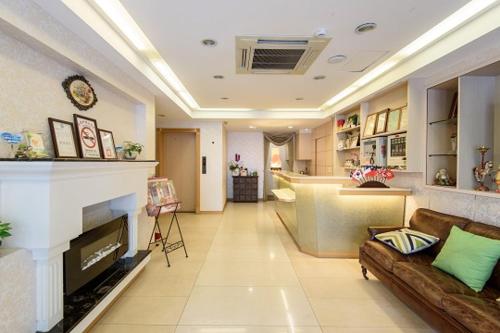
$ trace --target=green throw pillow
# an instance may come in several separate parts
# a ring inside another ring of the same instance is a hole
[[[410,254],[418,252],[427,248],[433,245],[439,241],[439,238],[415,230],[404,228],[403,229],[387,232],[375,235],[376,239],[404,254]]]
[[[491,239],[477,235],[464,231],[453,225],[449,236],[440,252],[432,264],[434,266],[454,276],[475,291],[480,292],[490,277],[500,256],[500,240]]]

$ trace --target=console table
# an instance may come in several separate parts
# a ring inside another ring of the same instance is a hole
[[[233,202],[258,202],[258,176],[233,176]]]

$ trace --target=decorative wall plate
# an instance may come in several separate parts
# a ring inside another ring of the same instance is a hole
[[[74,75],[65,79],[62,83],[62,85],[68,97],[75,106],[80,110],[87,110],[93,107],[97,102],[97,97],[92,87],[88,81],[83,76],[79,75]]]

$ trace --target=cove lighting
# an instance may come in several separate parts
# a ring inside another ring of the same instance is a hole
[[[190,108],[195,109],[199,108],[198,104],[195,100],[189,93],[177,76],[174,72],[157,51],[141,29],[120,2],[119,0],[93,0],[94,2],[138,51],[140,51],[151,63],[156,70],[168,84],[181,98]]]
[[[416,53],[445,35],[490,6],[500,2],[499,0],[472,0],[412,42],[375,68],[323,104],[322,109],[330,107],[383,74],[412,55]]]

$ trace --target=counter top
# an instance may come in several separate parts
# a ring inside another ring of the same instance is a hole
[[[273,171],[273,174],[286,180],[291,183],[306,184],[347,184],[351,181],[349,177],[323,176],[312,176],[295,173],[291,172],[283,171]]]
[[[339,189],[339,194],[342,195],[383,195],[404,196],[411,195],[412,192],[411,189],[405,188],[398,188],[394,187],[388,188],[368,188],[348,187],[344,187]]]

